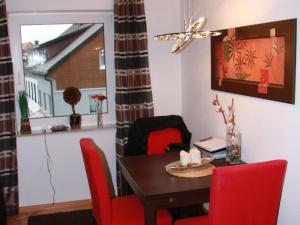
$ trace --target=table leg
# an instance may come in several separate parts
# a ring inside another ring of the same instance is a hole
[[[144,206],[144,213],[145,225],[156,225],[156,210],[154,206],[148,203],[145,203]]]

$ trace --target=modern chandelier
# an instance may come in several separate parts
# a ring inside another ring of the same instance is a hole
[[[191,18],[185,19],[184,23],[184,27],[185,31],[181,32],[172,33],[168,33],[154,36],[154,40],[176,40],[176,42],[172,47],[171,52],[174,53],[178,53],[184,49],[193,39],[200,39],[209,37],[213,36],[217,36],[221,34],[221,32],[213,31],[202,31],[202,29],[206,22],[206,18],[204,17],[200,17],[200,18],[194,21]],[[187,8],[184,4],[184,13],[186,7],[187,9],[188,13],[187,13],[189,18],[189,1],[187,1],[188,5]]]

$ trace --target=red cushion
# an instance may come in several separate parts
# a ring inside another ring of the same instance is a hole
[[[155,131],[150,132],[148,136],[147,153],[148,154],[150,155],[155,154],[159,154],[164,153],[167,146],[171,143],[182,143],[181,131],[176,128],[168,128],[166,129]]]
[[[112,225],[144,225],[144,209],[143,205],[139,199],[136,195],[128,195],[130,196],[126,196],[112,199]],[[171,225],[172,223],[172,218],[170,214],[167,210],[163,209],[157,211],[156,224],[159,225]]]
[[[179,220],[175,222],[175,225],[209,225],[209,219],[208,215],[204,215],[206,216],[200,216],[188,218]]]

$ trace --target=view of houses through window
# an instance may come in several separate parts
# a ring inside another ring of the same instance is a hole
[[[78,24],[33,25],[22,25],[21,29],[23,65],[25,78],[25,89],[27,93],[30,113],[30,118],[61,116],[68,115],[72,113],[70,106],[63,101],[63,93],[64,89],[70,86],[74,86],[80,89],[81,93],[81,100],[76,106],[76,112],[82,114],[96,113],[96,101],[91,99],[91,95],[100,94],[107,96],[106,83],[105,57],[104,34],[104,24]],[[103,101],[103,112],[107,112],[107,101]]]

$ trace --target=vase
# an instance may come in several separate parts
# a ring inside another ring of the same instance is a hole
[[[102,105],[102,101],[99,100],[97,106],[97,126],[99,127],[103,127],[103,120]]]
[[[99,127],[103,127],[103,116],[102,112],[98,112],[100,113],[97,113],[97,126]]]
[[[69,115],[69,120],[71,129],[80,129],[81,127],[81,115],[79,114],[73,114]]]
[[[226,160],[231,164],[235,164],[240,163],[241,159],[241,134],[240,132],[236,133],[232,132],[227,132],[226,135],[226,147],[227,153]]]

